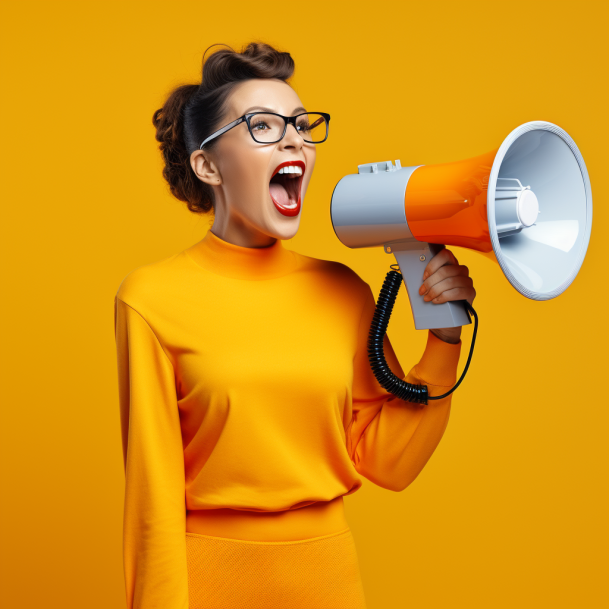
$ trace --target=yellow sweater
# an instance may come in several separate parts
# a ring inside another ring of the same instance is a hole
[[[260,511],[288,510],[354,493],[362,486],[361,476],[388,490],[402,491],[416,478],[438,445],[449,419],[451,396],[422,406],[400,400],[380,388],[367,360],[367,337],[376,302],[368,285],[343,264],[308,257],[286,249],[279,239],[272,247],[257,249],[234,246],[209,233],[193,246],[162,261],[136,268],[123,279],[115,298],[115,316],[121,424],[126,481],[124,521],[124,568],[129,609],[188,609],[185,521],[186,510],[221,508]],[[461,344],[447,344],[428,331],[427,346],[419,362],[405,378],[387,337],[385,343],[386,358],[394,373],[410,382],[428,384],[430,396],[446,392],[455,383]]]

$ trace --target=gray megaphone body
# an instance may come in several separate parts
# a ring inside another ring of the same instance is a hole
[[[477,251],[497,263],[513,287],[532,300],[547,300],[564,292],[574,279],[583,263],[591,233],[592,199],[589,176],[582,156],[574,141],[563,129],[549,122],[535,121],[520,125],[508,135],[497,150],[463,161],[438,165],[401,167],[400,161],[359,164],[358,173],[345,176],[336,184],[331,201],[331,218],[336,235],[343,244],[351,248],[382,247],[396,258],[407,289],[416,330],[459,326],[472,323],[464,301],[451,301],[439,304],[424,301],[418,291],[423,281],[423,272],[430,259],[446,245],[456,245]]]

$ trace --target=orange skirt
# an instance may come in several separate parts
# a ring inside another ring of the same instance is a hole
[[[335,533],[293,541],[255,541],[225,538],[186,532],[189,596],[189,609],[366,609],[366,605],[355,544],[350,528]]]

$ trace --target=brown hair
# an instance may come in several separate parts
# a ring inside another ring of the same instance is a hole
[[[171,193],[178,199],[187,203],[188,209],[195,213],[207,213],[214,207],[214,195],[212,187],[199,179],[191,168],[190,155],[211,134],[222,126],[221,122],[227,109],[227,100],[233,88],[240,82],[254,78],[276,78],[287,82],[294,72],[294,62],[289,53],[279,51],[265,43],[250,42],[239,53],[230,48],[216,51],[205,61],[205,52],[203,57],[202,80],[200,84],[187,84],[179,86],[170,93],[163,106],[154,112],[152,122],[156,129],[156,137],[165,162],[163,175],[169,185]],[[218,140],[214,139],[206,145],[205,150],[212,149]]]

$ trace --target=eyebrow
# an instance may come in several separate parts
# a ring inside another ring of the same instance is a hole
[[[270,108],[259,106],[254,106],[246,110],[243,114],[246,114],[254,110],[260,110],[273,113],[277,113],[276,111]],[[295,114],[300,111],[306,112],[306,109],[303,107],[298,107],[293,110],[292,114]]]

